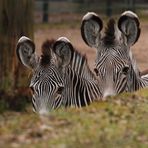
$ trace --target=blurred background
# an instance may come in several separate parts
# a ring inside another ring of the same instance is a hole
[[[81,37],[80,31],[81,21],[83,16],[89,11],[93,11],[99,14],[105,23],[108,18],[113,17],[117,19],[123,11],[127,10],[131,10],[137,13],[140,18],[141,26],[143,31],[140,40],[136,45],[134,51],[139,65],[142,70],[147,67],[148,60],[146,52],[147,52],[147,40],[146,42],[148,25],[147,23],[148,17],[148,0],[121,0],[123,1],[115,0],[114,1],[108,0],[20,0],[1,0],[0,3],[0,52],[1,50],[0,59],[0,92],[1,100],[4,100],[1,98],[10,98],[10,96],[15,96],[18,94],[24,95],[29,93],[27,87],[29,84],[31,72],[18,62],[16,55],[16,45],[19,38],[24,35],[30,38],[35,42],[36,46],[36,50],[37,54],[40,54],[40,49],[42,44],[45,39],[55,38],[56,39],[61,36],[65,36],[71,40],[73,45],[79,50],[87,56],[91,68],[93,68],[95,54],[95,50],[88,47],[84,43]]]
[[[71,19],[78,19],[81,14],[85,14],[88,11],[92,11],[96,12],[100,15],[107,16],[109,17],[113,15],[118,15],[125,10],[130,10],[135,11],[142,14],[142,15],[146,15],[148,12],[148,4],[147,0],[102,0],[36,0],[35,3],[35,22],[48,22],[46,21],[53,22],[58,22],[64,20],[69,21],[71,20],[67,20],[71,17],[74,17]],[[65,18],[62,18],[62,16],[65,16]],[[66,18],[66,14],[68,14],[67,16]]]

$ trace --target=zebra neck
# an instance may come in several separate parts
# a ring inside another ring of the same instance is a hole
[[[87,78],[87,73],[84,74],[86,74],[85,78],[81,76],[77,73],[70,67],[68,67],[67,72],[65,79],[65,84],[64,84],[66,88],[65,89],[65,96],[63,102],[63,103],[65,107],[69,106],[80,107],[89,105],[89,104],[95,100],[100,99],[102,95],[101,94],[100,89],[98,85],[98,81],[96,80],[90,79],[88,76],[88,80]],[[89,73],[88,75],[89,76]]]
[[[132,56],[132,52],[130,52],[130,56],[131,62],[132,63],[131,66],[129,75],[128,80],[128,84],[127,82],[128,87],[128,91],[130,91],[130,92],[138,90],[145,87],[148,87],[148,74],[142,76],[141,77],[140,72],[139,70],[135,59],[133,55]]]
[[[139,76],[139,72],[140,72],[136,61],[134,56],[130,50],[129,55],[130,55],[130,59],[132,67],[132,68],[137,76]]]
[[[81,77],[83,77],[85,79],[90,79],[95,80],[96,78],[92,71],[90,69],[88,64],[87,59],[85,55],[81,55],[78,51],[75,50],[73,53],[70,64],[71,69],[78,75]]]
[[[148,87],[148,74],[141,76],[140,75],[140,71],[139,73],[135,72],[134,68],[132,66],[129,74],[128,81],[127,80],[128,84],[127,82],[128,90],[129,92],[136,91],[145,87]]]

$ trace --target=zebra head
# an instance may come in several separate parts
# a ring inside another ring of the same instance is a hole
[[[102,21],[96,13],[91,12],[86,14],[83,18],[81,28],[81,34],[83,39],[88,46],[93,47],[97,49],[97,54],[95,64],[95,72],[102,82],[102,93],[104,97],[108,96],[109,95],[114,95],[122,92],[126,90],[126,89],[128,78],[130,74],[130,70],[132,63],[132,54],[130,48],[131,46],[135,44],[139,37],[140,33],[139,22],[138,18],[136,14],[130,11],[125,11],[120,17],[118,20],[117,25],[114,19],[110,19],[107,24],[107,26],[104,30],[104,32],[102,31],[103,29],[103,23]]]
[[[45,42],[42,46],[42,56],[38,57],[35,52],[35,44],[28,38],[23,36],[19,39],[16,52],[19,60],[24,65],[28,68],[32,69],[33,73],[30,84],[30,88],[32,91],[32,99],[33,107],[34,111],[39,113],[40,114],[45,114],[49,112],[51,110],[58,107],[58,104],[60,104],[62,100],[64,91],[64,70],[66,66],[67,64],[68,66],[71,56],[70,58],[70,53],[64,46],[64,44],[59,44],[60,40],[55,42],[54,49],[54,51],[50,49],[53,48],[52,44],[48,41]]]

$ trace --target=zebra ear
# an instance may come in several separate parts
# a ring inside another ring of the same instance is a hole
[[[61,58],[59,59],[60,61],[60,65],[65,66],[69,64],[71,59],[73,47],[69,40],[65,37],[60,37],[55,43],[53,47],[53,49],[54,53],[58,56],[57,57]]]
[[[22,36],[18,41],[16,49],[16,53],[18,58],[22,64],[29,68],[33,68],[31,69],[35,68],[35,67],[37,63],[37,58],[35,54],[35,44],[28,38],[24,36]]]
[[[103,23],[102,21],[96,13],[92,12],[89,12],[85,15],[84,16],[82,20],[81,29],[81,35],[86,44],[91,47],[97,47],[99,43],[100,35],[100,31],[101,31],[103,27]]]
[[[118,27],[120,31],[124,34],[127,39],[127,44],[131,46],[136,43],[140,35],[140,23],[137,15],[131,11],[125,11],[125,12],[121,14],[121,16],[118,21]]]

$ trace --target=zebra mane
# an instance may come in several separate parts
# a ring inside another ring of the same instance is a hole
[[[105,29],[105,35],[103,39],[104,40],[104,44],[106,45],[110,45],[114,44],[115,36],[115,20],[112,18],[108,21],[107,26]]]
[[[41,60],[41,65],[44,66],[48,65],[50,63],[51,57],[51,50],[53,47],[54,42],[55,44],[55,40],[53,39],[48,40],[50,39],[47,39],[47,40],[43,42],[42,46],[42,50],[40,51],[42,51]]]
[[[83,77],[84,75],[84,78],[86,73],[92,78],[95,76],[93,74],[89,67],[87,58],[85,57],[87,56],[81,53],[77,50],[74,48],[73,49],[71,60],[70,65],[73,71],[74,70],[78,75]]]
[[[70,64],[73,70],[77,72],[79,73],[77,74],[81,73],[81,72],[83,68],[85,63],[87,64],[87,60],[86,55],[83,55],[78,51],[74,48],[72,54]]]

